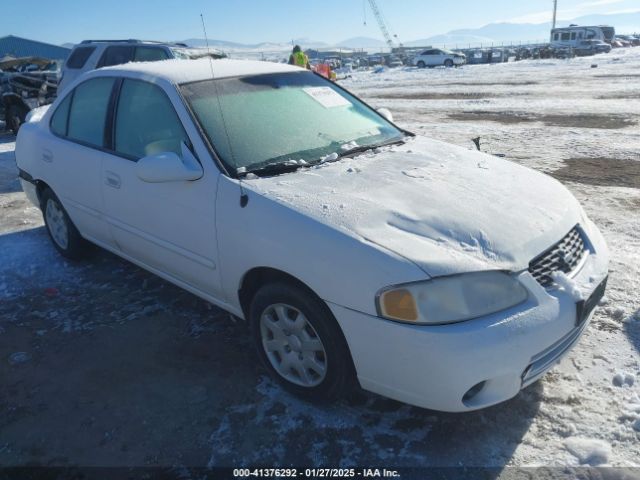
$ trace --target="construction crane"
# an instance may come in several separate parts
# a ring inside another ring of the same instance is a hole
[[[398,36],[391,33],[389,28],[388,28],[383,15],[377,4],[376,0],[368,0],[370,6],[373,13],[376,18],[380,29],[385,40],[390,49],[394,50],[395,46],[394,37],[397,41],[398,37]],[[403,48],[402,43],[398,41],[399,48]],[[366,18],[365,23],[366,25]]]

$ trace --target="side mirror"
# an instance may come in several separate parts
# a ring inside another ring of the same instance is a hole
[[[389,109],[385,108],[381,108],[377,110],[379,114],[385,118],[387,120],[392,123],[394,122],[393,116]]]
[[[191,152],[183,143],[182,146],[183,160],[175,152],[164,152],[144,157],[139,160],[136,165],[136,172],[139,178],[144,181],[150,183],[160,183],[198,180],[203,174],[203,169]]]

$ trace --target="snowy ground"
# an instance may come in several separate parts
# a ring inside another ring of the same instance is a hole
[[[555,175],[573,191],[605,235],[612,252],[611,276],[606,302],[597,312],[591,326],[575,350],[545,378],[510,401],[484,411],[454,415],[421,410],[364,393],[335,406],[314,406],[290,397],[267,379],[257,364],[245,327],[210,305],[109,254],[98,251],[92,261],[80,264],[63,261],[49,245],[38,210],[30,206],[20,191],[13,160],[13,138],[0,136],[0,441],[0,465],[159,465],[168,466],[313,464],[318,466],[383,465],[406,466],[555,466],[601,465],[640,466],[640,136],[640,47],[592,58],[426,70],[405,69],[355,74],[341,83],[377,107],[390,107],[401,127],[472,148],[471,138],[480,136],[483,150]]]

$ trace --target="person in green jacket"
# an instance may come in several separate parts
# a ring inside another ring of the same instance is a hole
[[[311,69],[311,67],[307,55],[302,51],[300,46],[296,45],[293,49],[292,53],[289,58],[289,64],[298,66],[302,68]]]

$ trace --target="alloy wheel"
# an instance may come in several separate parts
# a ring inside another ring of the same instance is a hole
[[[300,310],[290,305],[280,303],[271,305],[264,310],[260,318],[260,331],[263,348],[269,361],[277,373],[285,379],[297,385],[310,388],[317,386],[325,379],[327,372],[327,355],[323,344],[314,327]]]

